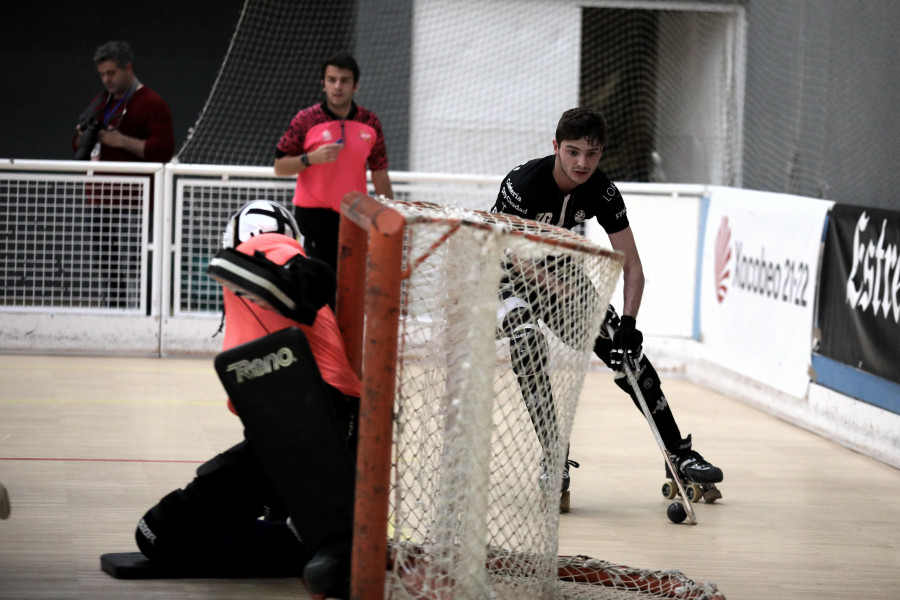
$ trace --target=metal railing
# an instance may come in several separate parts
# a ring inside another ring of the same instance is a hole
[[[66,161],[36,161],[0,159],[0,352],[169,355],[213,353],[220,348],[221,290],[206,274],[207,261],[218,251],[228,216],[249,200],[264,198],[290,206],[295,184],[294,178],[275,177],[271,168],[238,166]],[[502,177],[400,172],[390,172],[395,197],[449,204],[486,211],[493,204]],[[705,187],[649,184],[623,184],[623,193],[699,197]]]

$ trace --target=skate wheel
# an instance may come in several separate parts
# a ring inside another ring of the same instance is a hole
[[[672,480],[667,480],[662,486],[661,491],[664,498],[669,499],[673,499],[677,494],[677,489]]]
[[[695,502],[699,500],[702,496],[702,491],[699,485],[695,484],[691,484],[684,490],[687,496],[687,500],[691,502]]]
[[[570,492],[568,490],[561,492],[560,501],[560,513],[568,513],[570,510]]]

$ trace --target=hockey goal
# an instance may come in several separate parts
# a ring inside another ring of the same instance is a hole
[[[342,205],[337,313],[351,362],[363,378],[358,454],[352,589],[352,599],[392,598],[406,600],[510,598],[527,599],[667,597],[674,598],[721,598],[714,586],[695,583],[677,571],[651,571],[619,566],[583,556],[557,556],[560,491],[570,431],[590,354],[622,265],[623,255],[594,245],[570,231],[516,218],[418,202],[399,202],[350,193]],[[504,312],[529,318],[497,320]]]

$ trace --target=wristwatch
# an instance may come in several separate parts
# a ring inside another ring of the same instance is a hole
[[[302,163],[305,167],[309,167],[310,166],[310,162],[308,156],[308,154],[304,153],[300,155],[300,159]]]

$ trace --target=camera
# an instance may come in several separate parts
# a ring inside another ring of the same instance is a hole
[[[97,141],[100,130],[104,128],[103,124],[92,116],[85,119],[78,124],[78,128],[82,131],[82,135],[77,151],[76,149],[75,160],[88,160]]]

